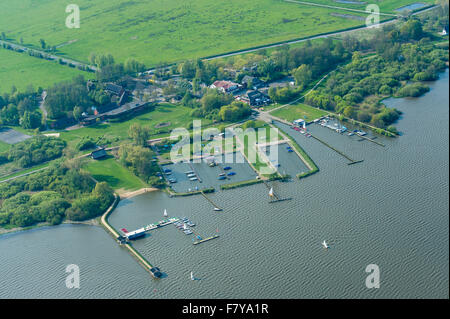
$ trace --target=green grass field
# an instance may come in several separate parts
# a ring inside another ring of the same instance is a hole
[[[128,130],[131,124],[136,123],[149,128],[153,138],[170,135],[172,129],[180,127],[188,129],[190,123],[192,123],[192,117],[190,116],[191,108],[185,107],[180,105],[164,104],[156,106],[155,111],[148,112],[137,116],[127,121],[121,122],[115,122],[98,124],[69,131],[62,131],[60,136],[63,140],[67,141],[69,146],[74,146],[81,138],[85,137],[97,138],[102,136],[113,145],[117,145],[121,142],[129,140],[128,135]],[[163,132],[154,127],[161,122],[170,122],[170,126],[162,128]],[[204,127],[212,122],[207,120],[201,120]]]
[[[304,104],[293,104],[271,112],[271,114],[282,119],[292,122],[297,119],[304,119],[307,121],[311,121],[315,119],[319,118],[328,114],[327,112],[320,110]]]
[[[84,167],[97,181],[102,182],[107,182],[112,188],[116,190],[121,190],[132,191],[149,186],[145,183],[126,168],[116,161],[112,156],[103,160],[90,160]]]
[[[18,42],[22,37],[25,45],[38,47],[40,37],[50,45],[58,45],[58,53],[85,62],[91,52],[102,53],[112,53],[118,61],[124,61],[131,56],[151,66],[161,62],[170,62],[222,53],[246,48],[348,28],[363,24],[363,22],[330,15],[337,10],[295,4],[277,0],[230,0],[226,1],[204,0],[151,0],[131,1],[119,0],[77,1],[81,11],[81,29],[68,29],[65,25],[67,1],[59,0],[16,0],[12,2],[0,2],[0,30],[4,31],[9,39]]]
[[[0,141],[0,153],[1,153],[8,150],[10,148],[10,144],[8,144],[2,141]]]
[[[20,53],[0,48],[0,93],[9,92],[14,84],[19,91],[25,90],[30,83],[34,88],[41,87],[45,88],[63,80],[69,80],[75,76],[82,75],[86,78],[93,78],[95,75],[91,73],[85,72],[58,64],[57,62],[49,61],[32,57],[25,53]]]

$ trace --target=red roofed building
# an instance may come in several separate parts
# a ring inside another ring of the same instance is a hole
[[[222,92],[225,93],[233,92],[241,87],[242,86],[238,84],[230,81],[215,81],[210,87],[210,88],[217,89]]]

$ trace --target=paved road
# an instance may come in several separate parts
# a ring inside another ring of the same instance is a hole
[[[379,13],[372,12],[368,12],[364,10],[348,8],[344,7],[334,6],[322,4],[308,2],[293,0],[283,0],[286,2],[314,6],[332,9],[344,10],[349,11],[361,13],[369,14],[376,14],[385,16],[398,17],[400,16],[397,14],[387,13],[383,13],[379,12]]]
[[[0,45],[3,44],[7,44],[16,49],[20,49],[26,52],[31,51],[38,52],[44,55],[49,57],[53,60],[57,60],[61,59],[64,63],[68,64],[72,64],[76,66],[76,67],[80,66],[89,68],[93,71],[97,71],[97,67],[86,64],[81,62],[66,58],[51,54],[47,52],[41,50],[28,48],[22,45],[16,44],[8,41],[0,40]]]

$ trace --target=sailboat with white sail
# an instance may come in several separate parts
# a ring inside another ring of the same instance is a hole
[[[164,215],[164,217],[168,217],[168,214],[166,209],[164,209],[163,217]]]

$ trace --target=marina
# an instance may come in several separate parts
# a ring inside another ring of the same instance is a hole
[[[211,214],[211,207],[201,196],[171,197],[162,192],[152,192],[121,200],[108,220],[114,228],[138,229],[152,221],[161,221],[164,208],[180,217],[186,215],[202,229],[211,230],[221,227],[220,240],[199,246],[186,243],[195,240],[194,235],[185,236],[173,226],[151,232],[152,236],[133,241],[133,248],[168,274],[163,280],[154,280],[136,261],[125,247],[117,245],[100,227],[68,224],[34,229],[0,236],[0,250],[2,254],[1,297],[32,298],[147,298],[185,298],[190,294],[200,298],[240,298],[251,295],[256,298],[407,298],[448,298],[448,120],[448,70],[442,84],[438,81],[426,95],[418,99],[389,99],[387,107],[394,107],[405,113],[397,125],[402,137],[395,139],[377,137],[386,147],[383,151],[371,143],[349,143],[349,138],[317,125],[308,126],[309,132],[355,158],[366,158],[364,162],[350,168],[331,150],[283,125],[282,129],[293,137],[320,167],[320,173],[302,181],[294,180],[288,183],[275,182],[274,191],[294,199],[273,205],[267,203],[267,188],[261,184],[246,187],[207,195],[216,203],[226,203],[226,214]],[[82,288],[76,291],[60,283],[67,261],[79,265],[83,275]],[[373,261],[385,269],[381,289],[366,289],[364,266]],[[266,276],[277,269],[273,259],[282,260],[283,274],[279,276]],[[190,278],[191,271],[202,279],[201,285],[194,285]],[[366,200],[354,204],[355,193]],[[327,252],[320,243],[325,239],[330,248]],[[420,125],[432,128],[424,131],[416,130]]]

